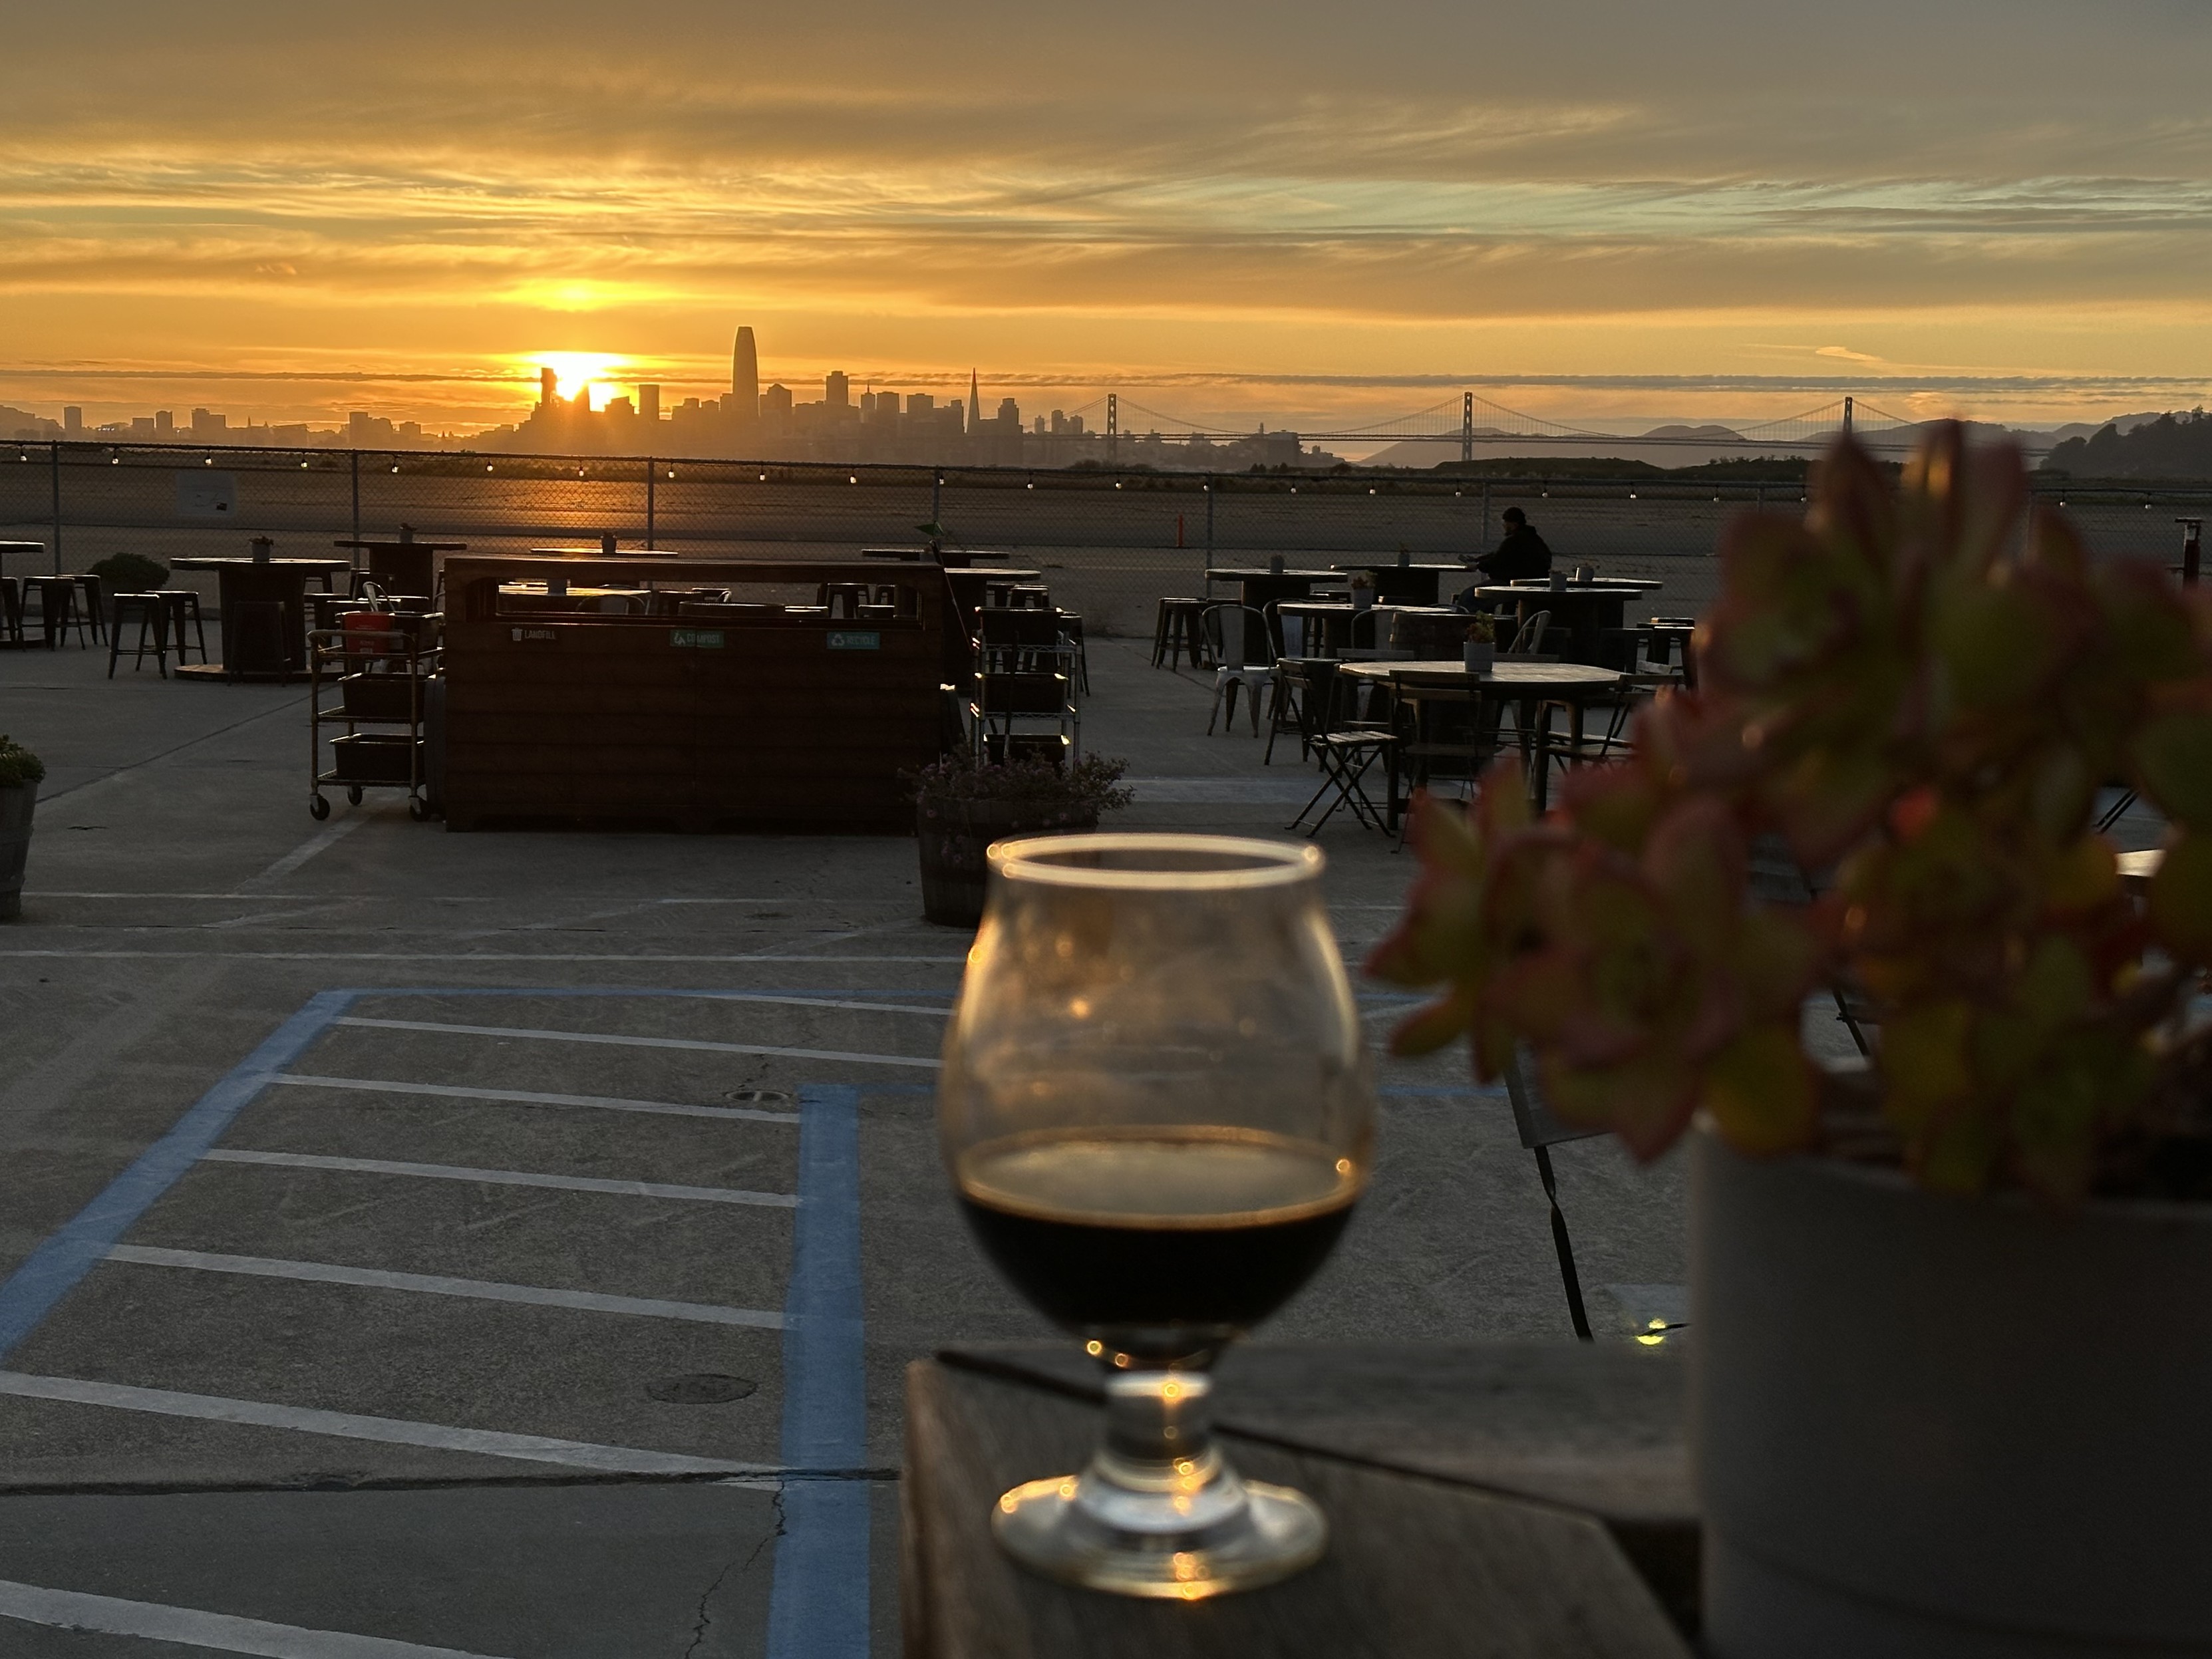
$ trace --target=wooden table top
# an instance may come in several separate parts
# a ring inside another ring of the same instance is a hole
[[[1471,673],[1462,662],[1445,659],[1413,659],[1395,661],[1350,662],[1339,665],[1337,674],[1391,680],[1419,679],[1525,687],[1547,691],[1605,690],[1617,688],[1627,677],[1620,672],[1589,665],[1562,662],[1534,663],[1499,660],[1486,672]]]
[[[0,540],[0,553],[13,552],[44,552],[46,545],[41,542],[10,540]]]
[[[405,540],[396,538],[339,538],[333,541],[333,546],[375,551],[422,550],[435,552],[465,550],[470,544],[459,542],[445,542],[420,539]]]
[[[273,557],[266,561],[258,561],[251,557],[185,556],[170,560],[172,569],[220,571],[236,568],[292,568],[304,571],[334,572],[350,570],[350,560],[292,557]]]
[[[1281,612],[1302,615],[1350,615],[1365,613],[1346,601],[1290,599],[1279,602],[1277,608]],[[1452,606],[1401,604],[1380,601],[1364,610],[1419,616],[1461,616]]]
[[[1581,585],[1572,583],[1571,569],[1569,574],[1569,586],[1630,588],[1643,592],[1656,591],[1666,585],[1662,580],[1638,578],[1599,576],[1591,584]],[[1518,580],[1502,585],[1515,589],[1544,587],[1548,579],[1540,580]]]
[[[1332,568],[1288,568],[1279,571],[1262,567],[1217,567],[1209,568],[1204,573],[1208,580],[1239,580],[1271,578],[1315,580],[1334,580],[1344,573]]]
[[[1332,1523],[1328,1553],[1316,1567],[1284,1583],[1193,1607],[1126,1601],[1063,1588],[1023,1571],[999,1552],[988,1530],[992,1500],[1011,1485],[1079,1468],[1099,1431],[1097,1367],[1062,1345],[953,1352],[909,1368],[902,1548],[908,1659],[1090,1659],[1093,1656],[1152,1659],[1300,1659],[1364,1655],[1686,1659],[1678,1625],[1694,1622],[1698,1541],[1683,1427],[1683,1371],[1679,1354],[1624,1345],[1503,1344],[1376,1348],[1252,1346],[1233,1350],[1219,1370],[1218,1418],[1224,1449],[1243,1473],[1298,1486],[1320,1502]]]
[[[1625,583],[1595,582],[1589,584],[1569,583],[1563,587],[1486,584],[1474,591],[1485,599],[1510,599],[1517,600],[1574,599],[1601,599],[1622,601],[1639,597],[1662,585],[1656,583],[1633,586]]]

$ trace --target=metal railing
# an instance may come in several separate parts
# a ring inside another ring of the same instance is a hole
[[[1202,592],[1208,563],[1248,563],[1280,554],[1294,564],[1404,553],[1424,561],[1474,554],[1497,543],[1504,509],[1518,505],[1565,564],[1588,561],[1613,574],[1654,576],[1667,585],[1651,601],[1660,613],[1695,611],[1713,592],[1717,538],[1729,517],[1747,508],[1796,511],[1802,496],[1790,483],[1359,471],[1228,473],[890,465],[405,451],[301,450],[35,441],[0,444],[0,538],[41,542],[52,568],[78,570],[117,550],[153,556],[241,550],[251,535],[276,537],[281,553],[323,552],[334,538],[413,528],[426,538],[465,540],[477,552],[593,543],[611,533],[625,547],[845,557],[865,547],[918,544],[933,524],[955,545],[1005,549],[1043,568],[1059,596],[1097,633],[1146,631],[1161,594]],[[2100,555],[2172,559],[2180,544],[2173,518],[2212,516],[2212,487],[2171,489],[2053,479],[2038,483],[2045,498],[2063,502]]]

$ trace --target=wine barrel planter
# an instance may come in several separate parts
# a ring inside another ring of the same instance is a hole
[[[0,920],[14,919],[21,915],[21,891],[24,877],[37,789],[35,784],[0,785]]]
[[[1692,1432],[1705,1524],[1705,1651],[1718,1659],[1972,1659],[2212,1655],[2212,1204],[2094,1200],[2063,1216],[2017,1195],[1960,1199],[1916,1190],[1900,1173],[1814,1158],[1749,1160],[1701,1129],[1692,1146]]]
[[[985,902],[988,848],[995,842],[1017,836],[1090,832],[1097,828],[1097,814],[1024,801],[922,798],[917,804],[917,826],[925,916],[933,922],[973,927],[980,923]]]

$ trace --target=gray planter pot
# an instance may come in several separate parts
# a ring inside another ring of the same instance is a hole
[[[1756,1163],[1700,1130],[1692,1143],[1692,1437],[1705,1516],[1705,1643],[1714,1659],[2086,1659],[2086,1656],[2212,1654],[2212,1206],[2097,1203],[2065,1219],[2017,1199],[1953,1200],[1919,1193],[1898,1175],[1808,1158]]]
[[[21,895],[32,830],[37,789],[36,784],[0,786],[0,921],[17,918],[21,913]]]
[[[985,900],[987,880],[986,854],[992,842],[1018,836],[1086,832],[1097,829],[1097,814],[1057,811],[1030,804],[989,800],[951,800],[925,797],[917,803],[917,824],[925,915],[929,921],[973,927],[981,922]]]

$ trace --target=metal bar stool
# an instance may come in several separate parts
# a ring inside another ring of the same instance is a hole
[[[104,622],[103,592],[104,584],[101,576],[86,571],[74,574],[70,579],[77,585],[82,598],[85,611],[89,618],[94,643],[106,643],[107,640]]]
[[[143,592],[112,594],[107,633],[110,649],[108,678],[113,678],[125,622],[134,616],[138,623],[138,635],[134,654],[134,672],[138,672],[149,647],[149,633],[152,635],[152,647],[161,677],[167,678],[167,630],[170,611],[160,592]]]
[[[16,578],[0,576],[0,638],[13,646],[21,647],[24,642],[22,590]]]
[[[200,661],[204,665],[210,660],[206,647],[199,593],[191,589],[159,590],[159,596],[164,603],[175,642],[175,648],[180,665],[188,661],[185,627],[189,623],[196,636]]]
[[[1164,597],[1158,601],[1152,665],[1176,667],[1178,654],[1186,654],[1193,668],[1201,665],[1201,645],[1198,620],[1207,602],[1197,598]]]
[[[88,648],[84,617],[78,603],[78,590],[75,578],[68,575],[33,576],[28,579],[28,587],[40,595],[41,621],[48,649],[55,649],[72,623],[78,629],[80,648]]]

